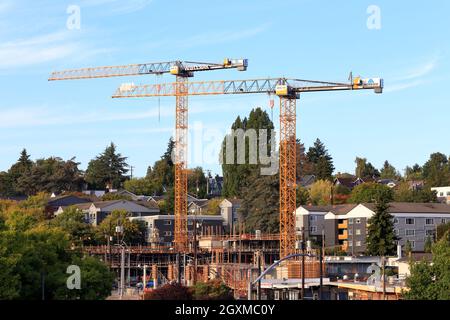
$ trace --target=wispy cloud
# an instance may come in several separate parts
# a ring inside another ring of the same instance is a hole
[[[12,41],[11,41],[0,44],[0,69],[4,69],[27,66],[46,62],[58,59],[64,58],[76,52],[80,52],[80,45],[72,42],[66,41],[68,37],[68,32],[63,31]]]
[[[387,93],[400,91],[408,89],[422,85],[429,82],[428,76],[436,69],[439,63],[439,55],[436,54],[428,60],[424,62],[419,65],[412,68],[403,74],[396,76],[391,79],[392,83],[387,85],[385,91]]]
[[[85,0],[80,3],[81,8],[88,7],[101,7],[109,14],[126,14],[131,13],[142,10],[150,4],[153,0],[131,0],[127,1],[119,0]]]

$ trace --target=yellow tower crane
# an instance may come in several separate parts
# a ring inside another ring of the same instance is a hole
[[[174,185],[175,197],[174,211],[175,217],[175,232],[174,239],[176,250],[180,252],[186,251],[188,246],[187,219],[187,147],[188,143],[187,139],[188,121],[188,78],[193,77],[194,72],[227,69],[235,68],[240,71],[246,71],[248,64],[248,59],[230,59],[226,58],[222,63],[215,63],[184,61],[176,61],[136,64],[112,66],[105,66],[66,70],[52,72],[48,80],[50,81],[101,78],[155,74],[160,75],[165,73],[169,73],[176,76],[176,85],[174,89],[174,94],[176,97],[176,118],[175,125],[176,129],[174,162],[175,164],[175,187]],[[131,85],[126,85],[121,88],[127,87]]]
[[[280,78],[241,80],[190,82],[189,84],[175,82],[160,85],[122,86],[114,93],[113,98],[151,97],[166,96],[179,96],[179,87],[183,85],[183,95],[201,95],[247,94],[256,93],[277,94],[280,99],[280,129],[279,170],[280,190],[279,188],[280,204],[280,259],[295,253],[296,245],[295,213],[296,209],[296,103],[301,93],[312,92],[373,89],[376,93],[383,93],[383,80],[379,78],[370,78],[364,79],[360,77],[355,78],[351,76],[350,83],[343,83]]]

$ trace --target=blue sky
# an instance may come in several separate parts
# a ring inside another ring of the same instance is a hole
[[[0,101],[0,171],[8,169],[16,160],[22,148],[26,147],[33,159],[57,155],[67,160],[75,155],[83,168],[110,142],[115,142],[139,177],[164,152],[174,124],[174,98],[110,99],[111,94],[124,81],[138,83],[172,82],[174,77],[167,75],[158,80],[153,76],[53,82],[46,81],[51,70],[92,66],[175,60],[186,60],[220,62],[226,57],[249,59],[249,67],[246,73],[230,70],[196,74],[196,80],[260,78],[282,76],[317,80],[346,81],[349,71],[369,77],[378,76],[385,78],[385,93],[381,95],[365,92],[313,93],[303,95],[298,103],[297,134],[308,147],[318,137],[325,143],[334,159],[337,172],[353,172],[355,156],[365,157],[379,168],[386,158],[400,170],[415,163],[424,163],[432,151],[450,154],[450,118],[449,61],[450,2],[442,0],[423,2],[371,0],[345,1],[296,0],[291,1],[237,0],[224,1],[100,0],[42,1],[0,0],[0,80],[2,97]],[[245,116],[253,107],[261,106],[270,113],[267,96],[263,95],[198,97],[190,99],[190,124],[203,127],[205,138],[211,132],[226,132],[237,115]],[[78,5],[82,11],[80,29],[70,30],[66,27],[68,5]],[[367,27],[369,5],[380,7],[381,29],[373,30]],[[214,159],[191,162],[219,173],[220,168]],[[278,123],[278,109],[274,108],[274,122]]]

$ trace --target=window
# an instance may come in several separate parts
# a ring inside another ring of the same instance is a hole
[[[164,236],[171,236],[172,234],[172,232],[170,231],[164,231]]]
[[[317,221],[317,216],[313,215],[312,214],[309,218],[311,222]]]
[[[415,241],[410,241],[411,247],[411,248],[415,248]]]
[[[349,243],[348,241],[348,246],[351,247],[353,246],[353,242],[351,240]]]
[[[353,230],[351,229],[348,230],[348,235],[353,235]]]
[[[394,234],[397,236],[399,236],[399,230],[398,229],[394,229]]]
[[[356,219],[355,223],[358,224],[362,223],[361,222],[361,219]]]
[[[356,235],[361,235],[361,229],[356,229]]]
[[[393,222],[395,223],[393,224],[398,224],[399,222],[398,218],[394,218]]]
[[[426,232],[426,236],[434,236],[434,230],[426,230],[425,234]]]
[[[444,196],[444,192],[440,192],[439,196],[440,194],[440,197],[442,197]]]
[[[405,231],[406,236],[414,236],[415,234],[415,230],[413,229],[406,229],[406,233]]]
[[[170,220],[165,220],[164,223],[164,225],[172,225],[172,221]]]
[[[441,221],[442,224],[445,224],[446,223],[446,219],[444,218],[442,218]]]
[[[316,233],[317,231],[317,227],[315,226],[311,226],[310,229],[311,234],[312,233]]]
[[[414,225],[415,223],[415,219],[413,218],[407,218],[406,220],[406,224],[409,225]]]
[[[359,247],[361,246],[361,241],[356,241],[355,245]]]
[[[448,191],[447,194],[447,196],[450,196],[450,191]]]
[[[187,223],[189,225],[193,225],[193,220],[188,220]]]
[[[426,221],[426,225],[433,225],[434,223],[434,219],[430,218],[427,218]]]
[[[349,221],[349,224],[353,224],[353,218],[351,218],[347,221]]]

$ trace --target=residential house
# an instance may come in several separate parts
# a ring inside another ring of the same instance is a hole
[[[314,184],[316,180],[316,176],[314,175],[304,175],[306,176],[302,176],[297,183],[299,185],[305,188],[309,188]]]
[[[197,199],[199,200],[195,200],[188,202],[188,214],[202,215],[207,213],[209,200],[207,199]]]
[[[223,182],[223,178],[217,175],[214,177],[207,177],[207,195],[212,197],[216,196],[216,197],[221,195],[222,194]]]
[[[446,186],[448,187],[439,187],[431,188],[432,191],[436,191],[437,198],[439,202],[450,204],[450,186]]]
[[[232,199],[225,199],[219,204],[220,209],[220,213],[224,221],[224,225],[225,229],[228,233],[235,233],[238,226],[238,222],[239,218],[238,211],[241,206],[241,200],[234,198]]]
[[[101,201],[97,202],[85,203],[74,205],[85,213],[86,221],[91,224],[95,226],[99,225],[103,220],[115,210],[124,210],[128,212],[130,217],[143,217],[148,216],[155,215],[159,214],[159,209],[157,205],[153,202],[145,202],[145,203],[126,200],[114,200],[110,201]],[[57,215],[63,212],[66,206],[62,206],[54,213]]]
[[[74,205],[86,203],[90,203],[91,201],[89,198],[72,195],[62,195],[58,196],[53,196],[48,200],[45,211],[49,214],[52,215],[61,207],[66,207]]]

